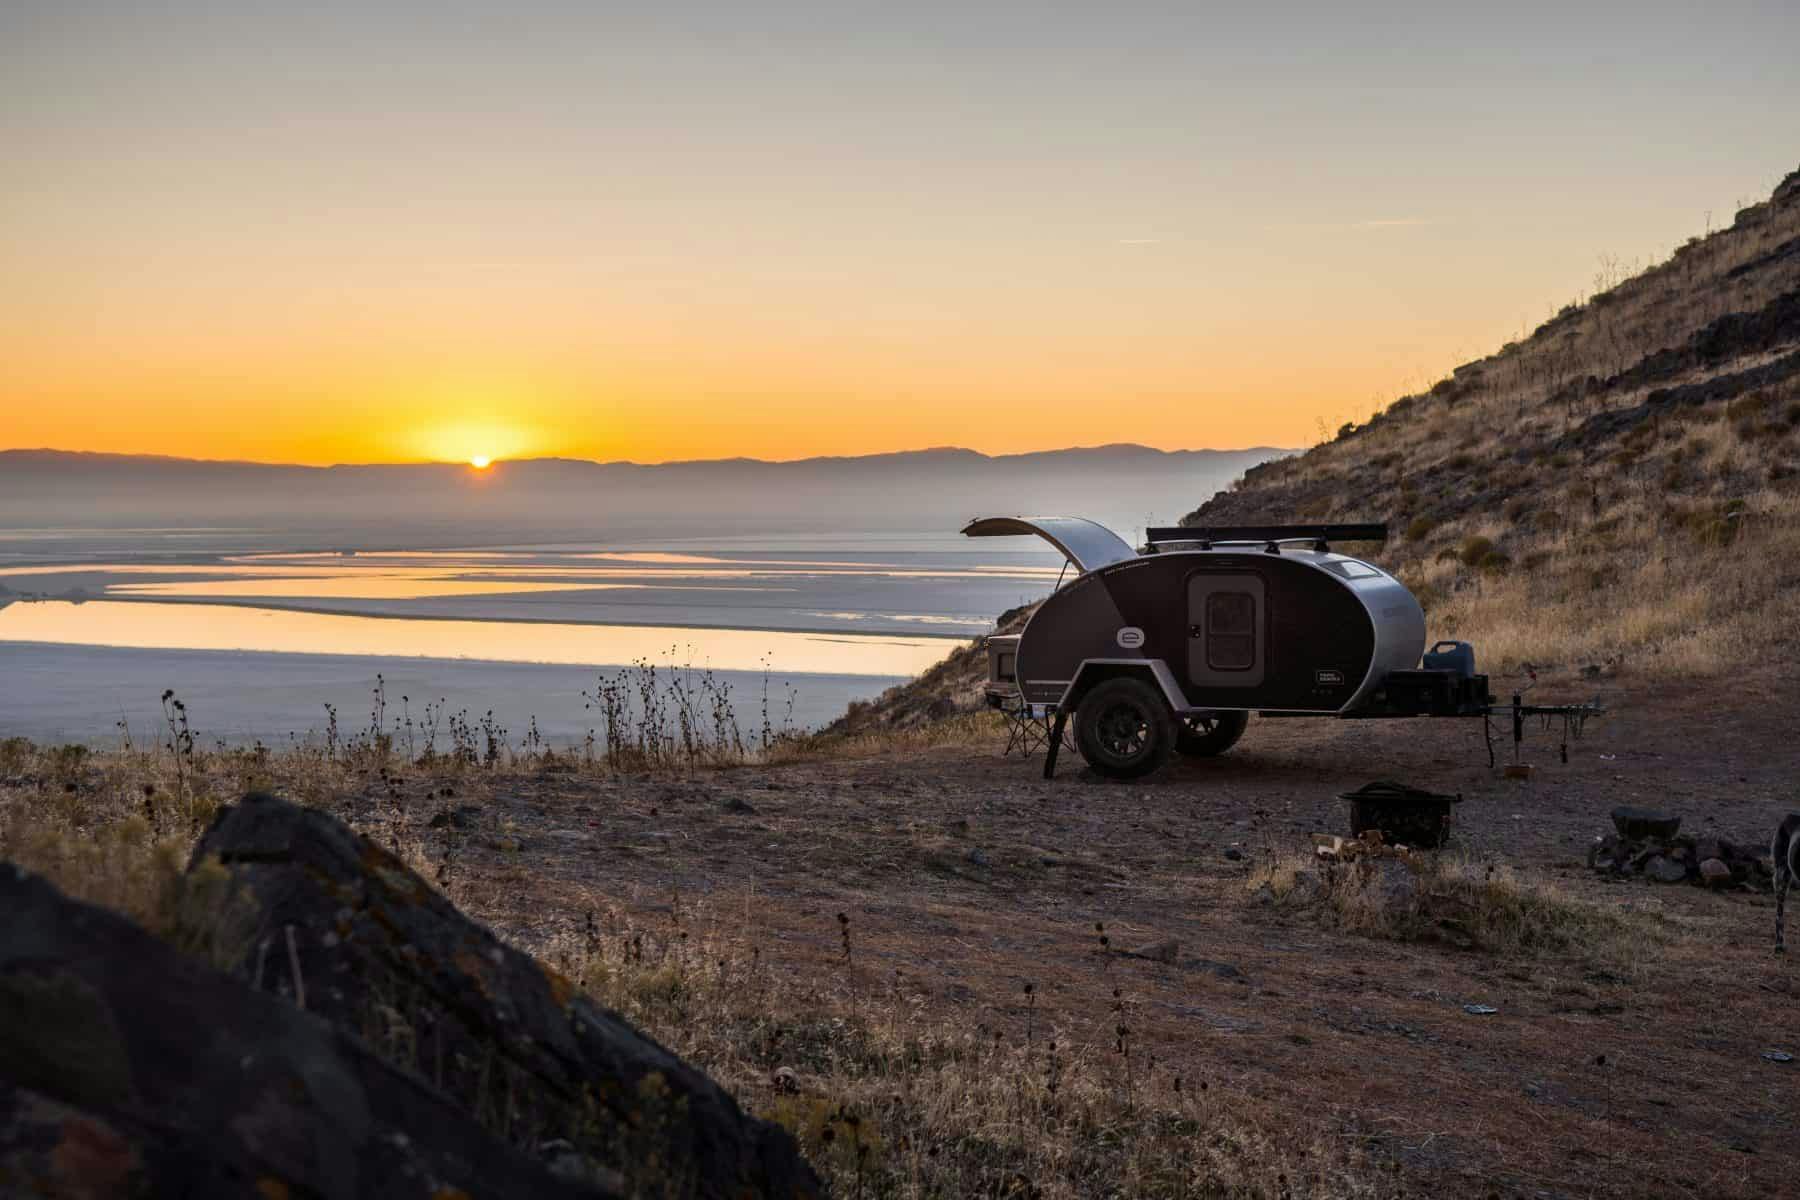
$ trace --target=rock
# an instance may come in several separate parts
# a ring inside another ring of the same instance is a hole
[[[1658,882],[1667,883],[1679,883],[1687,878],[1687,870],[1683,864],[1657,854],[1650,857],[1644,865],[1643,871],[1646,876]]]
[[[1145,944],[1128,953],[1132,957],[1167,963],[1174,963],[1179,955],[1180,945],[1178,939],[1168,939]]]
[[[280,1195],[409,1200],[452,1195],[578,1197],[622,1194],[562,1181],[529,1153],[493,1135],[421,1075],[394,1065],[361,1038],[178,952],[118,914],[70,899],[36,875],[0,863],[0,1096],[0,1193],[15,1194],[10,1184],[29,1179],[28,1194],[67,1197],[194,1195],[253,1198]]]
[[[511,1146],[536,1148],[545,1135],[567,1137],[577,1152],[624,1176],[630,1192],[663,1190],[671,1163],[684,1172],[680,1195],[712,1198],[817,1196],[823,1189],[784,1130],[746,1115],[714,1082],[549,971],[469,919],[391,854],[325,814],[264,795],[253,795],[223,811],[195,849],[195,861],[215,855],[257,899],[261,925],[239,971],[281,994],[339,1028],[395,1030],[388,1051],[409,1069],[434,1083],[469,1119],[501,1110]],[[526,1194],[484,1187],[477,1194]],[[493,1091],[503,1079],[504,1105]]]
[[[1700,879],[1706,886],[1721,887],[1732,881],[1732,869],[1718,857],[1704,859],[1699,866]]]
[[[724,812],[732,814],[753,815],[758,813],[757,809],[739,796],[734,795],[725,799],[721,806]]]
[[[1244,860],[1245,856],[1242,850],[1236,847],[1228,847],[1223,852],[1223,856],[1226,860],[1235,862]]]
[[[1630,839],[1671,839],[1678,833],[1682,818],[1636,807],[1622,806],[1612,809],[1611,816],[1615,826],[1621,836]]]
[[[978,847],[971,849],[966,856],[967,860],[973,865],[985,868],[991,866],[991,860],[984,850]]]

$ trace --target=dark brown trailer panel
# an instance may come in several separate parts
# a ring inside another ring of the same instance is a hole
[[[1343,713],[1379,685],[1385,671],[1416,666],[1424,643],[1424,617],[1412,595],[1388,575],[1358,560],[1310,551],[1249,552],[1240,549],[1172,552],[1137,557],[1087,573],[1048,598],[1025,626],[1017,650],[1015,677],[1026,702],[1070,707],[1099,667],[1149,670],[1177,713],[1227,709]]]

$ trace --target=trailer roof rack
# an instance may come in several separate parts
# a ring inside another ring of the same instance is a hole
[[[1325,524],[1159,527],[1146,529],[1146,541],[1149,547],[1174,543],[1201,543],[1207,545],[1225,543],[1266,544],[1272,546],[1285,542],[1310,542],[1322,550],[1331,542],[1385,542],[1389,533],[1385,523]]]

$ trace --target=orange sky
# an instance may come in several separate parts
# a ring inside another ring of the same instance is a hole
[[[1427,6],[1200,17],[1157,5],[1042,13],[1013,6],[846,6],[689,4],[627,17],[586,5],[358,7],[74,6],[28,3],[0,13],[0,147],[10,168],[0,207],[0,444],[308,462],[555,455],[633,459],[850,454],[956,443],[992,453],[1127,440],[1171,448],[1303,444],[1515,336],[1591,288],[1603,255],[1646,261],[1768,191],[1800,145],[1800,84],[1782,56],[1800,37],[1793,11],[1765,5],[1697,29],[1695,15],[1643,13],[1630,26],[1572,15],[1472,33]],[[1701,31],[1717,53],[1685,53]]]

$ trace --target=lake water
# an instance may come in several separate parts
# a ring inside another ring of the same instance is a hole
[[[265,533],[213,530],[0,530],[0,736],[103,742],[131,728],[140,739],[161,721],[160,694],[171,688],[185,701],[202,738],[277,743],[318,733],[332,704],[348,726],[360,722],[378,673],[392,703],[487,713],[518,734],[531,719],[552,742],[577,743],[594,724],[583,698],[601,676],[637,662],[711,675],[730,690],[740,726],[760,729],[767,708],[771,722],[811,728],[931,665],[962,640],[986,631],[997,613],[1051,591],[1060,573],[1059,556],[1034,541],[881,534],[787,535],[668,540],[642,546],[595,543],[340,552],[290,544]]]

